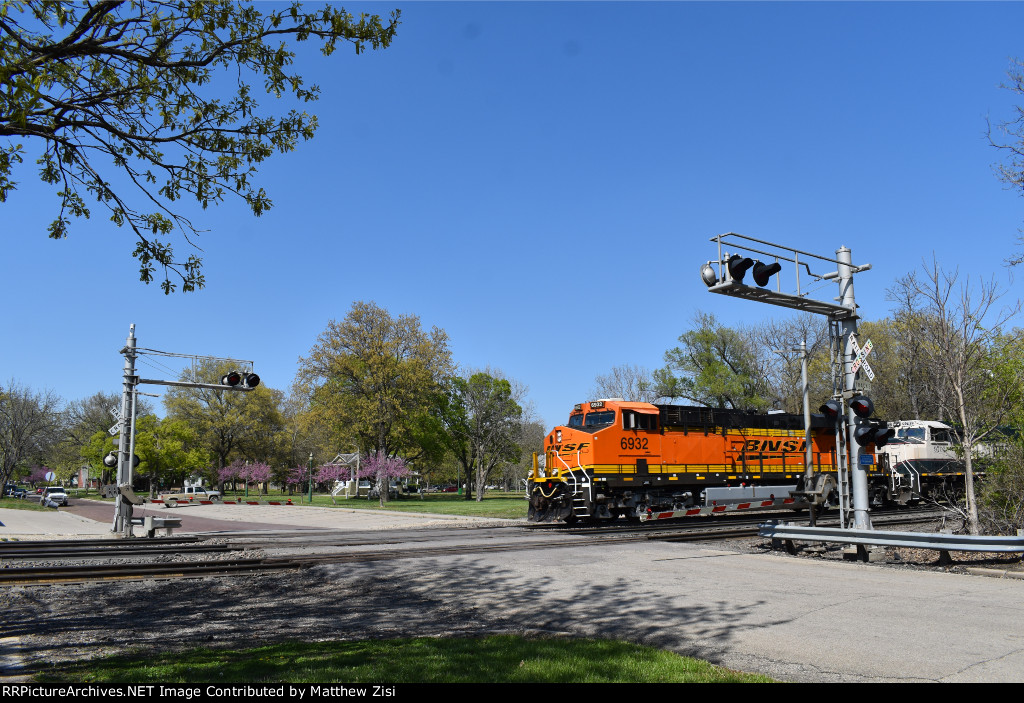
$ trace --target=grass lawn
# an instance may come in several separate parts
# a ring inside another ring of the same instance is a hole
[[[482,501],[466,500],[464,496],[451,493],[440,493],[424,494],[422,499],[417,495],[410,495],[388,501],[383,509],[401,512],[415,512],[514,519],[526,517],[528,504],[522,493],[514,494],[498,492],[487,492]],[[336,497],[337,505],[333,504],[330,496],[314,495],[313,506],[340,507],[352,509],[381,509],[379,499],[353,498]],[[303,495],[303,504],[307,504]]]
[[[481,639],[451,639],[431,638],[304,643],[294,642],[237,650],[198,649],[174,654],[103,658],[63,667],[57,672],[36,675],[38,682],[85,683],[335,683],[649,683],[772,682],[768,677],[740,673],[657,649],[611,640],[528,639],[512,636],[493,636]]]
[[[53,508],[48,508],[41,505],[39,500],[40,496],[33,493],[22,499],[18,499],[10,497],[4,497],[0,498],[0,508],[9,509],[47,511],[53,511]]]

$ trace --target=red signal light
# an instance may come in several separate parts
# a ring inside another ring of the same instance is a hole
[[[867,418],[874,414],[873,402],[867,396],[857,396],[850,401],[851,408],[857,417],[862,418]]]

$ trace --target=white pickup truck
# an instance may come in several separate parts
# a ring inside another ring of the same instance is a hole
[[[194,487],[187,487],[183,490],[173,489],[171,491],[159,494],[159,499],[164,501],[164,504],[168,507],[175,507],[179,501],[184,502],[195,500],[219,502],[222,497],[220,491],[210,488],[199,486]]]

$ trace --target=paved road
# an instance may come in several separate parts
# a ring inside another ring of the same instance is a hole
[[[401,597],[392,593],[385,613],[376,614],[372,602],[358,606],[382,627],[423,622],[435,607],[444,607],[446,594],[479,627],[492,620],[537,632],[628,639],[699,657],[738,670],[764,673],[782,680],[810,682],[1024,682],[1024,582],[942,573],[902,570],[858,563],[829,562],[771,554],[748,554],[660,542],[468,555],[458,557],[317,567],[311,574],[347,594],[384,583],[401,584]],[[367,629],[372,623],[341,621],[339,627]]]
[[[266,530],[268,525],[266,520],[243,519],[252,515],[244,516],[234,509],[232,517],[225,516],[225,509],[242,508],[257,508],[255,515],[259,516],[268,508],[295,508],[299,506],[250,506],[198,505],[171,509],[163,508],[149,508],[138,506],[133,510],[133,516],[138,517],[154,516],[159,517],[178,517],[182,519],[182,528],[176,532],[181,534],[240,531]],[[75,499],[64,511],[106,525],[108,530],[113,521],[113,503],[83,499]],[[308,525],[303,525],[303,513],[290,513],[292,525],[286,524],[281,525],[281,529],[315,529]]]
[[[210,505],[180,505],[174,509],[135,507],[135,517],[151,515],[162,517],[172,516],[182,518],[182,527],[176,534],[201,534],[267,530],[335,530],[352,531],[454,525],[469,525],[497,522],[481,518],[354,509],[303,506],[241,505],[214,504]],[[37,539],[55,539],[79,536],[94,537],[109,537],[113,516],[113,503],[72,497],[68,507],[48,512],[0,509],[0,538]]]

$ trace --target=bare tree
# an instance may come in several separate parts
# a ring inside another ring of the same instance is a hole
[[[40,459],[58,438],[62,422],[60,409],[61,399],[50,390],[35,393],[27,387],[19,385],[13,379],[4,387],[0,387],[0,478],[5,485],[11,479],[15,469],[30,459]]]
[[[996,166],[998,176],[1009,188],[1024,195],[1024,106],[1018,104],[1015,108],[1016,115],[1015,119],[997,124],[997,130],[1001,135],[999,140],[993,138],[990,124],[988,134],[990,144],[1000,150],[1006,155],[1006,159]],[[1024,60],[1014,59],[1007,73],[1010,82],[1002,85],[1002,87],[1024,98]],[[1007,259],[1007,263],[1012,266],[1024,263],[1024,254],[1019,252]],[[1018,246],[1024,243],[1024,235],[1018,237]]]
[[[993,368],[1004,355],[1004,346],[1018,342],[1002,334],[1003,326],[1020,310],[1020,302],[997,311],[996,304],[1003,295],[994,280],[982,281],[972,287],[969,277],[958,283],[958,271],[945,272],[933,258],[932,267],[924,266],[922,277],[913,272],[898,280],[889,294],[905,303],[906,312],[911,315],[921,341],[922,361],[930,367],[941,385],[948,415],[960,426],[965,465],[965,485],[966,503],[963,510],[972,534],[979,533],[979,520],[974,481],[974,459],[978,444],[1002,423],[1007,413],[1019,399],[1020,379],[1011,383]]]
[[[829,340],[827,323],[822,317],[811,313],[803,313],[797,316],[780,320],[769,320],[754,331],[757,346],[761,351],[761,368],[769,389],[773,392],[779,409],[794,413],[802,413],[802,385],[800,356],[790,353],[794,346],[805,340],[810,363],[817,358],[828,354]],[[812,383],[812,393],[822,397],[826,383],[820,383],[820,389]]]
[[[628,401],[654,403],[659,397],[651,370],[637,365],[621,365],[613,367],[609,374],[596,376],[595,381],[595,386],[591,391],[591,398],[621,398]]]

